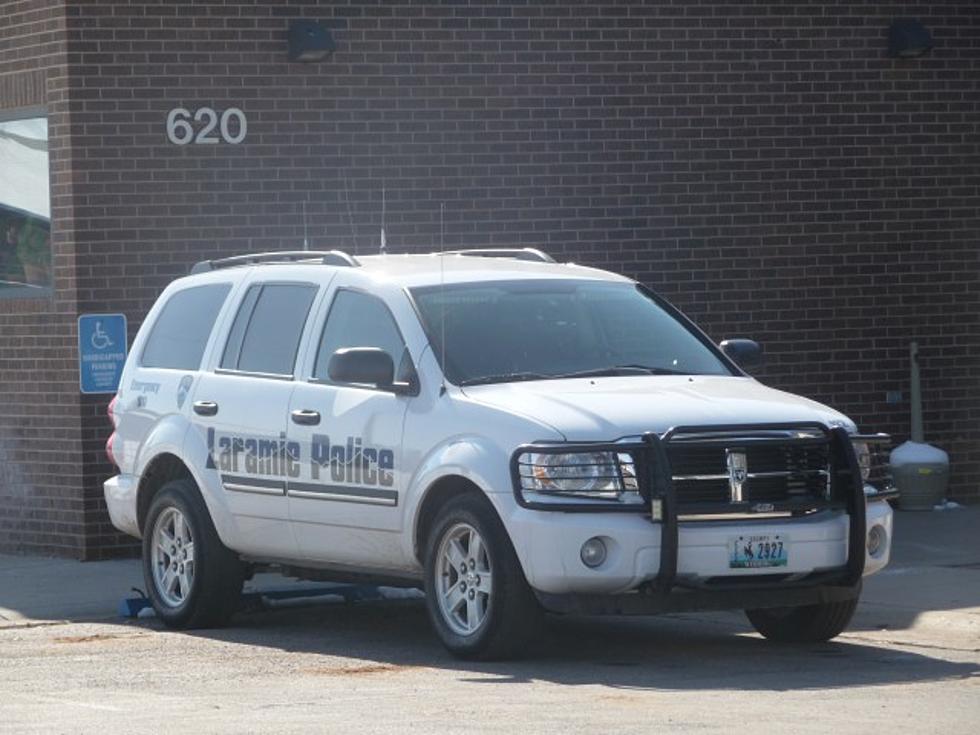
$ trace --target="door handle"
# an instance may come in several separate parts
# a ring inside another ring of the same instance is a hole
[[[193,404],[193,409],[196,414],[203,416],[215,416],[218,412],[218,404],[212,401],[195,401]]]
[[[291,412],[291,418],[294,423],[301,425],[319,425],[321,418],[320,412],[313,410],[299,409]]]

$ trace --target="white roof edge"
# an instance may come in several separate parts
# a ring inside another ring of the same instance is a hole
[[[634,282],[631,278],[598,268],[573,263],[541,262],[502,257],[483,257],[435,252],[375,255],[356,255],[359,266],[326,265],[319,262],[273,262],[240,265],[187,275],[175,280],[189,280],[205,282],[237,280],[256,270],[274,269],[277,274],[299,279],[316,280],[319,272],[325,276],[340,271],[354,275],[358,279],[382,281],[409,287],[454,283],[542,278],[547,279],[567,278],[619,282]]]

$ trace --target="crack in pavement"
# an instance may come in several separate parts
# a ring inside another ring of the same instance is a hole
[[[89,622],[87,621],[59,620],[53,620],[39,621],[35,621],[12,622],[12,624],[0,626],[0,633],[7,630],[15,630],[42,627],[59,626],[71,624],[77,622]]]
[[[885,643],[893,645],[934,650],[939,650],[962,653],[980,653],[980,648],[961,648],[915,642],[911,641],[886,638],[876,638],[846,633],[842,636],[848,640],[855,640],[870,643]]]

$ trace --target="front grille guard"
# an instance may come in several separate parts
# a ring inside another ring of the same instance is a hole
[[[726,436],[738,443],[753,434],[752,441],[784,444],[797,442],[826,443],[829,448],[830,466],[830,498],[806,497],[766,503],[765,512],[797,514],[823,510],[845,510],[850,517],[847,561],[843,568],[828,574],[836,583],[854,585],[862,578],[865,561],[866,521],[866,501],[860,467],[851,442],[852,438],[843,427],[829,428],[817,423],[791,423],[787,424],[749,424],[702,427],[675,427],[661,436],[655,433],[645,434],[640,442],[531,444],[518,447],[511,458],[511,472],[515,498],[522,507],[538,510],[565,512],[646,512],[652,520],[661,524],[660,566],[655,586],[661,591],[668,591],[677,584],[678,526],[682,515],[710,514],[720,520],[752,512],[755,503],[680,503],[673,483],[667,449],[671,442],[697,443],[701,436],[712,442],[724,441]],[[642,505],[594,501],[572,502],[541,502],[525,499],[520,471],[520,456],[529,453],[574,453],[578,452],[628,453],[633,457],[640,493],[644,500]],[[801,432],[801,438],[787,437],[784,432]]]

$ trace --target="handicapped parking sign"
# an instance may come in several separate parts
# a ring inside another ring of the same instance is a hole
[[[89,314],[80,316],[78,320],[80,387],[82,394],[116,393],[127,354],[127,326],[125,314]]]

